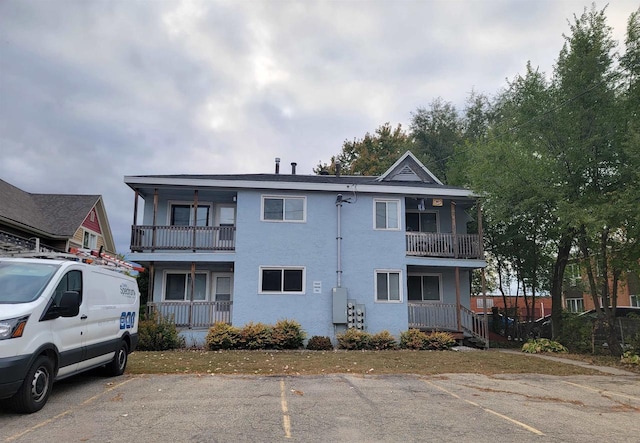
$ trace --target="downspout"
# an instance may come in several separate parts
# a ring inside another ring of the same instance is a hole
[[[342,194],[338,194],[336,201],[337,213],[337,234],[336,238],[337,242],[337,272],[336,270],[337,278],[337,288],[341,287],[342,266],[341,261],[341,243],[342,239],[341,234],[341,210],[343,201]]]

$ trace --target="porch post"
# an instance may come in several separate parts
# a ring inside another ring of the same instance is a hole
[[[191,268],[190,277],[191,275],[190,290],[189,307],[188,320],[189,327],[191,330],[192,326],[192,315],[194,298],[195,288],[195,262],[191,262]]]
[[[149,302],[155,302],[154,298],[154,290],[155,268],[155,262],[151,262],[149,268],[149,279],[147,293],[147,306]],[[149,310],[147,307],[147,312],[149,312]]]
[[[481,271],[482,291],[483,295],[484,313],[484,318],[483,320],[484,326],[485,344],[485,349],[489,349],[489,340],[488,317],[487,306],[486,285],[486,281],[485,268],[482,268]]]
[[[198,189],[194,190],[194,216],[193,225],[192,246],[192,251],[196,253],[196,233],[197,221],[198,199]]]
[[[135,193],[134,202],[134,203],[133,225],[137,225],[137,221],[138,203],[139,193],[136,189]]]
[[[130,246],[131,249],[135,245],[137,248],[139,242],[137,237],[140,237],[138,229],[136,228],[137,224],[138,201],[139,193],[136,189],[135,193],[134,200],[133,226],[131,231]]]
[[[479,251],[478,258],[483,259],[484,255],[483,236],[483,227],[482,212],[481,203],[479,199],[477,202],[477,213],[478,225],[479,247]]]
[[[453,253],[454,258],[458,258],[459,254],[458,247],[457,230],[456,223],[456,203],[453,201],[451,201],[451,221],[452,225],[453,247]]]
[[[155,188],[154,191],[153,205],[152,234],[152,240],[151,249],[152,253],[155,249],[156,243],[156,224],[157,220],[158,202],[158,188]]]
[[[460,284],[460,276],[459,267],[455,267],[455,284],[456,298],[456,302],[457,310],[456,308],[457,326],[457,331],[462,331],[461,324],[461,307]]]

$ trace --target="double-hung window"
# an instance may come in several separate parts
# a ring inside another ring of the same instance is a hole
[[[209,226],[210,214],[210,205],[198,205],[197,210],[194,212],[194,204],[171,204],[170,221],[170,226],[193,226],[195,221],[195,226]]]
[[[574,298],[572,299],[566,299],[566,306],[568,311],[574,313],[579,313],[584,312],[584,302],[583,298]]]
[[[378,230],[399,230],[400,226],[399,222],[400,218],[400,200],[395,199],[391,200],[374,199],[374,228]]]
[[[90,249],[96,249],[97,247],[97,235],[88,231],[84,230],[83,241],[83,248]]]
[[[167,272],[165,275],[165,290],[164,299],[167,301],[192,301],[191,292],[192,281],[190,272],[184,272]],[[193,300],[207,300],[207,273],[195,273]]]
[[[375,286],[376,302],[402,302],[401,279],[401,272],[398,270],[375,270]]]
[[[282,196],[270,196],[264,195],[262,198],[262,210],[261,217],[262,221],[300,222],[306,221],[306,197]]]
[[[278,294],[276,293],[300,294],[304,293],[305,279],[305,271],[304,267],[260,267],[260,293],[265,294]]]
[[[408,275],[408,301],[429,302],[436,302],[441,301],[441,275],[436,274],[426,275]]]

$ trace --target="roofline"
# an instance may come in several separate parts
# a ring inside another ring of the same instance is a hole
[[[447,197],[459,197],[475,199],[479,197],[470,190],[460,188],[430,188],[411,186],[375,184],[377,185],[346,183],[342,184],[334,183],[313,183],[280,181],[274,182],[250,180],[234,180],[189,178],[146,177],[134,176],[125,176],[124,181],[134,192],[139,185],[156,186],[181,186],[193,188],[212,187],[222,188],[253,189],[291,190],[300,191],[350,192],[397,194],[410,195],[429,195]]]
[[[400,157],[392,166],[388,168],[386,172],[376,179],[378,181],[382,181],[408,157],[411,157],[413,161],[415,161],[418,165],[420,167],[439,185],[444,185],[426,166],[409,151],[406,151],[405,154]]]

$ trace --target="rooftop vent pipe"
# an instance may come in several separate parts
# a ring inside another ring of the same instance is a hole
[[[276,157],[275,160],[275,174],[279,174],[280,164],[280,158]]]
[[[296,168],[297,164],[296,162],[292,162],[291,164],[292,170],[292,175],[295,175],[296,173]]]

